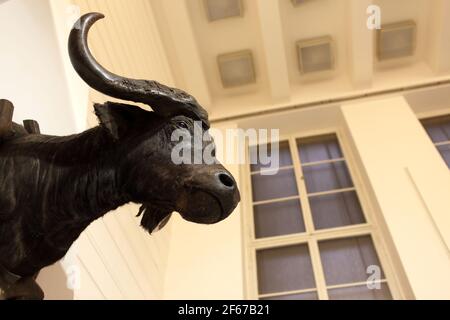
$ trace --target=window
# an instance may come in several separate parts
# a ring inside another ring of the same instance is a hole
[[[247,277],[249,298],[285,300],[346,299],[393,299],[393,294],[391,282],[386,274],[386,257],[381,255],[380,245],[375,243],[376,234],[372,225],[368,222],[344,154],[335,134],[308,138],[290,138],[279,143],[279,170],[273,175],[260,174],[271,165],[251,164],[247,169],[250,199],[243,199],[247,202],[245,218]],[[250,146],[249,153],[257,152],[263,146]],[[267,148],[270,156],[270,144]]]
[[[448,167],[450,168],[450,116],[443,116],[445,117],[440,117],[423,120],[422,122],[428,134],[442,156]]]

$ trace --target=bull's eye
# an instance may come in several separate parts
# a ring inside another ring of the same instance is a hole
[[[178,121],[178,123],[177,123],[179,127],[183,129],[187,129],[189,128],[188,124],[184,121]]]

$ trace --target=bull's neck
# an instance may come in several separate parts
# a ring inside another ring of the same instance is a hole
[[[130,201],[127,195],[121,188],[120,176],[118,171],[117,146],[107,134],[105,131],[98,127],[80,134],[66,142],[62,148],[66,149],[66,157],[70,159],[61,176],[57,181],[54,192],[59,194],[62,189],[61,196],[57,201],[60,212],[66,211],[73,217],[81,217],[95,220],[110,211]]]
[[[117,169],[112,166],[108,161],[103,161],[99,159],[91,165],[67,169],[65,175],[65,179],[61,179],[61,183],[66,184],[66,189],[57,202],[60,211],[69,213],[71,217],[90,220],[91,222],[96,219],[124,204],[130,201],[128,196],[121,191]]]

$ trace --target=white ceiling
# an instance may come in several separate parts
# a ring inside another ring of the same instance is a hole
[[[244,16],[209,22],[206,13],[203,0],[149,0],[157,14],[156,18],[177,84],[195,95],[208,109],[212,119],[218,119],[292,105],[420,84],[450,78],[450,0],[311,0],[294,7],[290,0],[243,0]],[[375,32],[367,30],[366,23],[368,16],[365,9],[371,4],[380,5],[383,24],[413,19],[418,27],[416,52],[414,57],[379,63],[375,57]],[[336,47],[336,71],[317,75],[303,75],[299,72],[296,48],[297,40],[331,35]],[[234,88],[223,88],[216,59],[219,54],[251,49],[255,61],[256,83]]]

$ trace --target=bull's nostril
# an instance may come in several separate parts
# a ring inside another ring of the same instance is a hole
[[[221,183],[227,187],[234,187],[234,181],[229,175],[225,173],[221,173],[220,175],[219,173],[219,179],[221,182]]]

